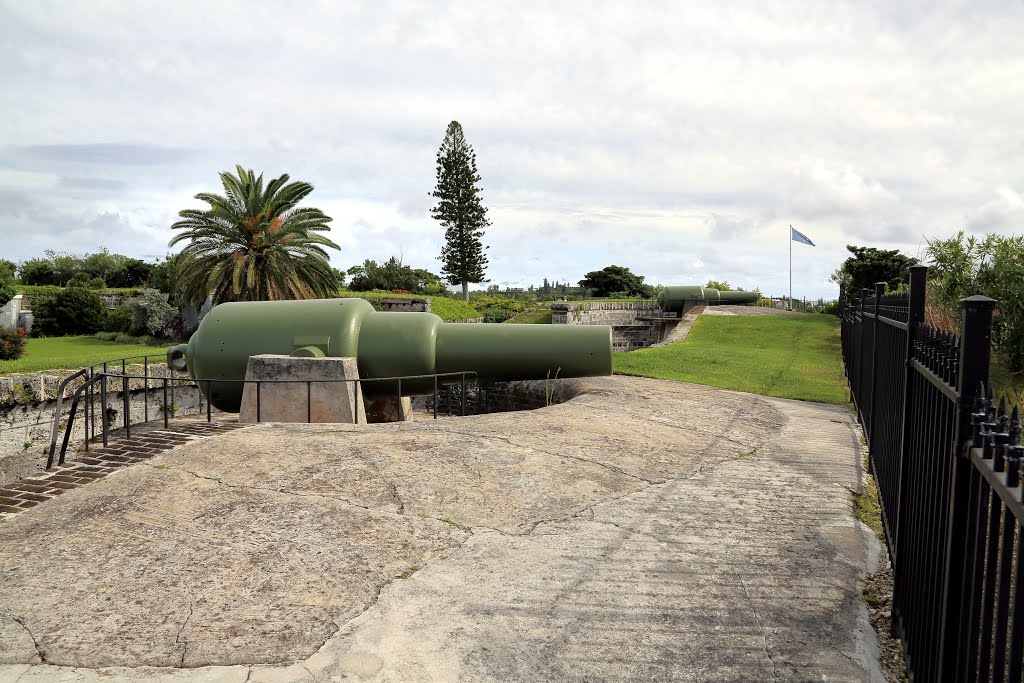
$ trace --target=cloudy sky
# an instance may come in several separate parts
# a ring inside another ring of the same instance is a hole
[[[148,259],[164,256],[178,210],[201,207],[194,194],[219,190],[217,174],[239,163],[275,177],[283,172],[316,185],[308,201],[333,217],[336,268],[399,254],[411,265],[438,271],[442,231],[429,215],[436,153],[448,121],[459,120],[475,150],[492,225],[487,232],[492,282],[514,285],[570,280],[612,263],[629,267],[652,283],[685,284],[717,279],[780,294],[787,288],[790,223],[819,246],[792,245],[795,296],[836,296],[828,275],[843,261],[846,243],[899,249],[918,256],[927,237],[945,237],[962,228],[976,232],[1024,233],[1024,1],[866,0],[850,2],[478,2],[195,2],[155,3],[0,1],[0,257],[21,261],[50,249],[79,253],[100,248]]]

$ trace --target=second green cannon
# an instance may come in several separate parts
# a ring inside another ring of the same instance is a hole
[[[610,375],[612,371],[611,327],[605,326],[561,326],[447,323],[431,313],[379,313],[363,299],[328,299],[320,300],[223,303],[210,310],[188,342],[168,349],[168,365],[178,371],[187,370],[211,404],[221,411],[239,411],[249,356],[263,354],[356,358],[361,379],[417,376],[472,371],[485,381],[503,381]],[[408,396],[431,393],[434,379],[402,381],[401,394]],[[394,392],[392,383],[367,382],[362,385],[364,393]]]

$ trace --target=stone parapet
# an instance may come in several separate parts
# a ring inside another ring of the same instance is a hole
[[[381,312],[431,312],[432,303],[429,298],[418,298],[396,297],[394,298],[384,298],[380,300]]]
[[[666,332],[676,325],[676,321],[661,319],[665,314],[656,301],[587,301],[579,302],[556,303],[552,305],[552,324],[585,325],[607,325],[612,327],[613,351],[630,351],[651,346],[662,341]]]

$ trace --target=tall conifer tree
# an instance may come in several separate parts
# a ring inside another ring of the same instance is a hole
[[[486,216],[487,210],[481,203],[479,182],[481,178],[477,171],[475,154],[465,138],[461,125],[453,120],[449,125],[437,155],[436,175],[437,183],[432,195],[439,202],[431,210],[431,214],[445,229],[445,244],[441,251],[442,274],[449,283],[462,286],[464,301],[469,302],[468,285],[485,281],[484,269],[488,261],[482,241],[484,230],[490,223]]]

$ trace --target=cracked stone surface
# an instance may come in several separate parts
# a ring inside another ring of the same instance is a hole
[[[859,450],[849,413],[837,407],[773,399],[685,384],[618,377],[559,382],[567,402],[536,411],[385,425],[265,425],[182,446],[0,524],[0,681],[416,681],[881,680],[872,630],[859,585],[878,557],[877,541],[852,518],[850,492],[860,487]]]

